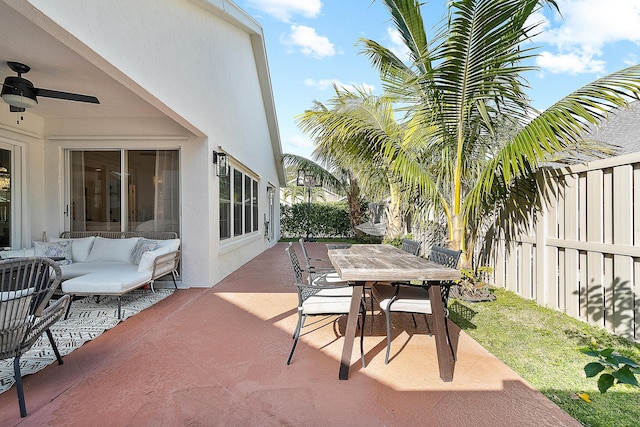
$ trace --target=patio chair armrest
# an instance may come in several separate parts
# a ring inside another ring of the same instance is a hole
[[[26,346],[30,346],[44,331],[48,329],[61,318],[64,316],[71,299],[70,295],[66,294],[53,302],[43,310],[41,315],[36,317],[33,326],[23,344]]]

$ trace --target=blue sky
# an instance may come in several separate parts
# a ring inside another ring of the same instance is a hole
[[[311,107],[314,100],[324,102],[333,96],[332,83],[346,87],[363,86],[378,94],[382,91],[379,79],[366,57],[359,55],[358,38],[372,39],[401,55],[402,51],[385,6],[378,0],[236,0],[237,4],[254,17],[263,27],[283,151],[309,157],[313,149],[313,142],[297,128],[295,117]],[[526,76],[531,86],[529,93],[535,108],[544,109],[581,86],[607,74],[640,62],[640,0],[557,0],[562,17],[545,8],[533,18],[546,30],[535,39],[540,48],[537,63],[539,71]],[[430,0],[422,9],[429,36],[433,25],[437,24],[445,12],[446,0]]]

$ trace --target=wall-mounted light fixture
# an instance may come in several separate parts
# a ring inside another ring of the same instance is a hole
[[[216,170],[216,175],[219,177],[227,177],[229,174],[229,166],[227,154],[222,152],[218,152],[214,151],[213,154],[213,163],[217,165]]]

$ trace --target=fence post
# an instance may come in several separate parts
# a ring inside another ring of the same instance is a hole
[[[612,302],[606,306],[613,308],[611,328],[615,333],[630,339],[634,339],[634,299],[633,292],[634,286],[633,257],[615,254],[613,262],[613,281],[610,285],[611,295],[606,298]],[[613,245],[633,245],[633,167],[629,165],[624,165],[613,168],[612,197],[612,207]]]

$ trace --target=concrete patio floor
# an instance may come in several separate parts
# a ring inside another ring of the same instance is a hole
[[[451,327],[458,356],[453,382],[445,383],[439,379],[434,341],[420,321],[416,330],[408,315],[396,314],[391,362],[385,366],[386,335],[383,314],[376,314],[373,333],[369,329],[370,315],[367,320],[365,340],[366,368],[361,367],[358,348],[355,344],[349,381],[338,381],[339,356],[342,348],[345,318],[327,322],[301,339],[290,366],[286,365],[297,317],[297,300],[284,243],[280,243],[241,268],[212,289],[193,288],[181,290],[103,334],[65,357],[63,365],[54,364],[24,379],[28,416],[20,419],[15,387],[0,395],[0,426],[208,426],[225,425],[258,426],[413,426],[580,426],[577,422],[455,326]],[[326,258],[326,248],[322,243],[309,244],[311,255]]]

